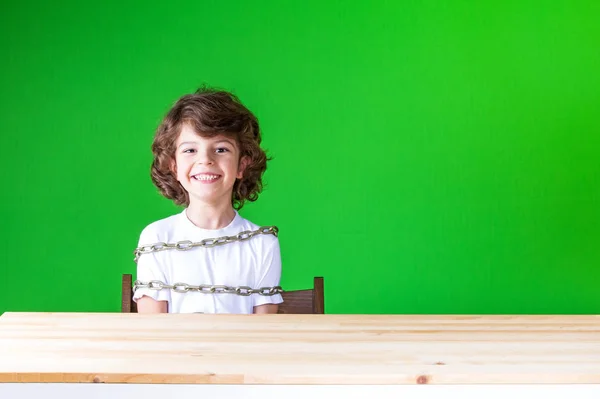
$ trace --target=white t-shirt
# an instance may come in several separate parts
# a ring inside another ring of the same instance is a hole
[[[196,247],[184,251],[175,249],[171,249],[141,254],[137,262],[137,279],[145,283],[155,279],[168,284],[185,283],[192,285],[208,285],[247,286],[253,288],[272,287],[280,284],[281,268],[280,248],[278,238],[271,234],[259,234],[245,241],[228,243],[210,248]],[[138,288],[133,295],[134,302],[145,295],[159,301],[168,301],[168,313],[223,313],[252,314],[254,306],[270,303],[276,304],[284,302],[281,295],[266,296],[255,294],[244,296],[229,293],[211,294],[190,291],[186,293],[178,293],[169,289],[155,290],[147,288]],[[234,220],[227,226],[217,230],[208,230],[197,227],[188,218],[185,211],[152,223],[143,230],[138,243],[138,247],[154,244],[159,242],[174,243],[181,241],[197,242],[204,239],[235,235],[245,230],[256,230],[258,226],[240,216],[236,210]]]

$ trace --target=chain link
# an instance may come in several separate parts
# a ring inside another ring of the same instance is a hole
[[[137,262],[140,256],[144,254],[172,249],[183,251],[198,247],[209,248],[235,242],[239,242],[248,240],[255,236],[271,234],[277,237],[278,233],[278,228],[275,226],[265,226],[257,229],[244,231],[232,236],[226,236],[215,238],[210,238],[204,239],[198,242],[193,242],[188,240],[171,243],[160,242],[136,248],[134,252],[134,262]]]
[[[256,289],[246,286],[237,286],[237,287],[222,285],[192,285],[185,283],[177,283],[170,285],[158,280],[152,280],[148,282],[144,282],[136,280],[133,287],[133,292],[140,288],[146,288],[154,290],[170,289],[177,293],[198,292],[206,294],[234,294],[244,296],[248,296],[254,294],[265,296],[271,296],[283,293],[283,289],[279,286],[271,287],[263,287]]]

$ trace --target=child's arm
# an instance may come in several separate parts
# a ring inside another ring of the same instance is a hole
[[[137,300],[137,305],[138,313],[168,313],[168,301],[158,301],[151,298],[147,296],[143,296]]]
[[[281,259],[279,242],[276,237],[268,236],[264,240],[271,243],[262,255],[262,262],[258,271],[259,278],[255,283],[255,287],[270,287],[279,286],[281,274]],[[270,314],[277,313],[279,303],[284,302],[280,293],[272,296],[267,296],[255,295],[253,298],[254,303],[253,310],[253,314]]]
[[[166,289],[160,290],[156,290],[146,287],[136,289],[133,295],[133,299],[137,304],[138,313],[169,313],[170,291]],[[150,281],[157,280],[167,282],[164,270],[164,258],[160,257],[155,251],[150,253],[142,254],[137,260],[137,280],[146,283]],[[160,242],[155,223],[143,229],[138,243],[138,247],[146,246],[149,243]]]
[[[278,304],[262,304],[264,305],[255,306],[253,309],[253,313],[256,314],[273,314],[277,313],[278,309]]]

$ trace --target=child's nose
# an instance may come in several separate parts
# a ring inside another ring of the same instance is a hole
[[[199,152],[196,161],[196,163],[201,164],[212,164],[213,162],[213,160],[212,153],[208,152]]]

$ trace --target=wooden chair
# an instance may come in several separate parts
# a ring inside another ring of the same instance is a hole
[[[279,304],[278,313],[281,314],[324,314],[324,277],[314,277],[313,288],[301,290],[287,291],[282,294],[284,302]],[[133,292],[132,287],[133,283],[131,274],[122,274],[122,302],[121,313],[137,313],[137,305],[132,299]]]
[[[132,274],[122,274],[122,300],[121,313],[137,313],[137,304],[132,300],[133,294],[133,285]]]
[[[282,295],[284,302],[279,304],[278,311],[279,314],[324,314],[324,277],[313,277],[313,289],[296,290],[283,292]]]

